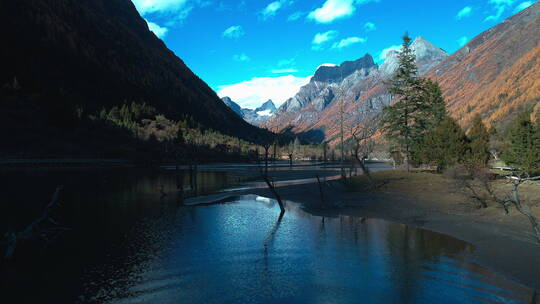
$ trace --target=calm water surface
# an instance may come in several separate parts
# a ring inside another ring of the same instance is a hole
[[[174,188],[175,178],[172,174],[110,173],[34,173],[1,175],[11,203],[3,205],[2,222],[21,226],[30,206],[39,196],[45,203],[54,190],[54,184],[63,183],[66,187],[62,195],[62,206],[54,213],[58,220],[72,229],[46,249],[32,249],[33,262],[19,260],[2,268],[2,303],[524,303],[530,291],[486,269],[467,262],[465,257],[475,249],[466,243],[441,234],[378,220],[344,216],[325,218],[307,213],[294,203],[288,201],[286,214],[280,219],[278,206],[273,200],[253,195],[238,197],[225,204],[206,206],[182,206],[172,194],[163,199],[160,194],[161,184],[166,190]],[[198,179],[202,192],[212,192],[224,188],[237,186],[241,180],[224,173],[201,173]]]

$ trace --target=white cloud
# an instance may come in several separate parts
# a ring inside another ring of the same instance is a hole
[[[308,83],[311,77],[296,77],[292,75],[286,75],[288,76],[270,77],[258,77],[242,82],[230,85],[225,85],[219,86],[217,92],[220,97],[228,96],[233,100],[243,107],[252,109],[258,107],[263,102],[271,98],[278,107],[289,98],[293,96],[299,91],[300,87]]]
[[[332,48],[343,49],[341,48],[347,47],[354,44],[359,43],[364,43],[368,40],[366,38],[356,37],[349,37],[344,39],[343,39],[338,42],[335,42],[332,46]]]
[[[353,4],[354,4],[354,0],[326,0],[322,7],[318,8],[313,11],[309,13],[308,18],[320,23],[330,23],[337,19],[350,16],[353,14],[356,9]]]
[[[245,32],[241,26],[237,25],[235,26],[231,26],[224,31],[222,35],[223,37],[232,38],[237,38],[241,37],[245,35]]]
[[[321,7],[314,10],[309,13],[308,18],[313,20],[319,23],[330,23],[336,20],[341,18],[350,17],[356,10],[356,5],[367,3],[373,0],[326,0]]]
[[[502,15],[515,1],[516,0],[489,0],[489,3],[492,4],[495,11],[495,14],[489,16],[484,19],[484,21],[494,21],[499,19]]]
[[[400,45],[394,45],[384,49],[379,53],[378,57],[378,61],[383,63],[389,53],[395,51],[399,52],[401,50],[402,46]]]
[[[159,26],[159,25],[154,23],[147,20],[145,20],[147,23],[150,30],[158,37],[162,39],[165,37],[168,31],[168,28]]]
[[[279,1],[274,1],[266,6],[261,13],[264,19],[268,18],[275,15],[276,14],[278,10],[282,8],[282,3]]]
[[[294,13],[290,15],[289,14],[287,21],[295,21],[301,18],[304,14],[304,12],[299,11]]]
[[[237,54],[233,56],[233,60],[240,62],[247,62],[251,60],[251,58],[244,53],[240,53],[242,54]]]
[[[277,74],[284,74],[297,73],[298,71],[297,69],[293,68],[286,68],[282,69],[275,69],[271,71],[272,73]]]
[[[375,24],[371,22],[366,22],[364,25],[364,27],[365,31],[369,32],[371,31],[375,31],[377,28]]]
[[[459,38],[457,42],[458,42],[459,46],[462,47],[467,44],[467,43],[469,40],[466,36],[462,36],[464,37]]]
[[[330,30],[330,31],[315,34],[315,35],[312,41],[312,49],[317,50],[321,49],[323,44],[330,41],[334,39],[338,33],[338,32],[334,30]]]
[[[329,63],[324,63],[320,65],[317,67],[317,69],[324,66],[329,67],[333,67],[338,66],[337,64]]]
[[[472,13],[472,7],[470,6],[466,6],[458,12],[455,19],[460,20],[464,18],[469,17]]]
[[[535,2],[533,1],[525,1],[516,6],[514,10],[514,14],[519,12],[527,8],[533,4]]]
[[[132,1],[141,15],[144,15],[152,13],[176,13],[185,9],[188,8],[188,0],[132,0]]]

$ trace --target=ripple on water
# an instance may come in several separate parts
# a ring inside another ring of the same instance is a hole
[[[138,256],[123,266],[127,271],[119,272],[112,283],[104,284],[93,282],[86,292],[96,300],[107,303],[377,303],[524,303],[530,291],[479,266],[466,261],[462,255],[474,250],[469,244],[441,234],[380,220],[351,217],[324,218],[308,214],[289,202],[285,216],[280,220],[277,205],[271,200],[246,195],[229,204],[180,208],[172,220],[141,225],[133,231],[138,237],[133,239]],[[91,283],[94,277],[88,276],[87,280]]]

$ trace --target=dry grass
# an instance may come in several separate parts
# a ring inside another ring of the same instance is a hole
[[[373,189],[368,179],[364,176],[353,177],[347,184],[348,190],[354,192],[362,192],[368,190],[394,193],[410,197],[423,199],[443,204],[469,204],[472,206],[478,206],[478,202],[473,199],[469,190],[463,187],[461,183],[450,177],[429,171],[419,170],[414,170],[408,173],[404,170],[388,170],[386,171],[374,172],[372,175],[377,184],[385,184],[381,187]],[[520,194],[523,200],[535,207],[535,213],[540,215],[540,185],[536,184],[525,184],[520,187]],[[505,179],[499,179],[490,182],[497,196],[502,199],[506,196],[511,194],[511,185]],[[489,207],[499,208],[500,206],[495,202],[490,202]]]

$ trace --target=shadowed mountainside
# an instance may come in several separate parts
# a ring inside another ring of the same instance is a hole
[[[154,107],[160,113],[173,120],[192,120],[204,126],[227,134],[250,139],[263,132],[247,123],[221,102],[216,93],[200,79],[151,32],[143,18],[138,13],[130,0],[18,0],[14,1],[1,1],[0,6],[0,16],[4,24],[0,30],[3,46],[0,50],[0,84],[12,83],[15,77],[22,88],[34,96],[39,95],[39,102],[47,108],[62,108],[67,111],[90,114],[129,102],[145,103]]]

